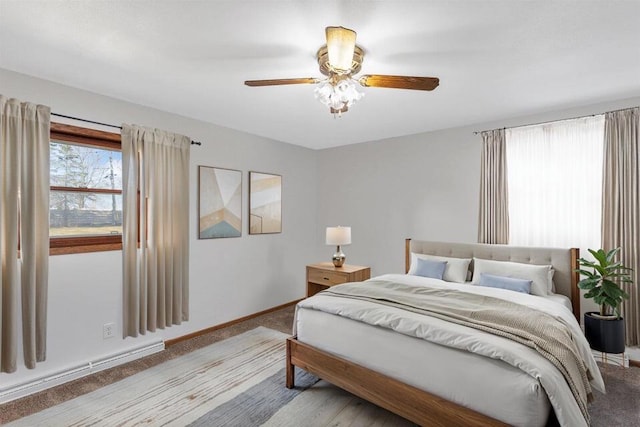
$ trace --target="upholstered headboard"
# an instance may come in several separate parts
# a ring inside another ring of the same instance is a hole
[[[555,271],[554,278],[556,293],[564,295],[571,299],[574,314],[579,321],[580,315],[580,301],[579,290],[577,286],[578,276],[575,270],[578,266],[577,261],[579,254],[579,250],[574,248],[570,249],[531,247],[522,247],[490,244],[454,243],[423,241],[406,239],[405,256],[405,273],[410,269],[411,253],[425,254],[458,258],[477,258],[501,261],[508,261],[540,265],[552,265]],[[470,267],[473,272],[473,262]]]

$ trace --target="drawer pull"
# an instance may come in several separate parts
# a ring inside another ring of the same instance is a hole
[[[329,281],[330,279],[326,277],[323,277],[324,280]]]

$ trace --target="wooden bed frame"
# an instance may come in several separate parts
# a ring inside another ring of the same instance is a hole
[[[367,368],[328,353],[307,344],[298,341],[295,336],[286,340],[286,388],[295,387],[295,370],[296,366],[368,401],[422,426],[506,426],[507,424],[485,415]],[[577,267],[578,249],[571,249],[570,258],[571,266],[570,279],[571,287],[570,291],[574,314],[578,319],[580,314],[579,291],[577,287],[578,273],[573,272]],[[405,252],[405,272],[409,270],[410,259],[411,239],[406,239]]]

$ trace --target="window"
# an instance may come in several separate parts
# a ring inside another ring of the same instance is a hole
[[[50,254],[59,254],[122,249],[122,170],[121,137],[117,134],[55,123],[51,123],[50,160]]]
[[[602,174],[604,131],[604,116],[600,115],[538,125],[506,129],[506,154],[507,158],[510,244],[528,246],[579,247],[582,255],[588,255],[587,248],[600,248]]]

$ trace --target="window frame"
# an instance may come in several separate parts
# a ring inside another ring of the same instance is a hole
[[[114,133],[53,122],[51,122],[50,133],[50,141],[58,141],[67,142],[122,151],[121,137],[120,133]],[[58,237],[49,237],[50,255],[57,255],[105,251],[122,250],[122,234],[118,235],[92,236]],[[122,190],[98,190],[90,192],[112,194],[122,194]],[[74,191],[64,187],[50,185],[50,190],[67,191]],[[86,191],[82,189],[76,191]]]

